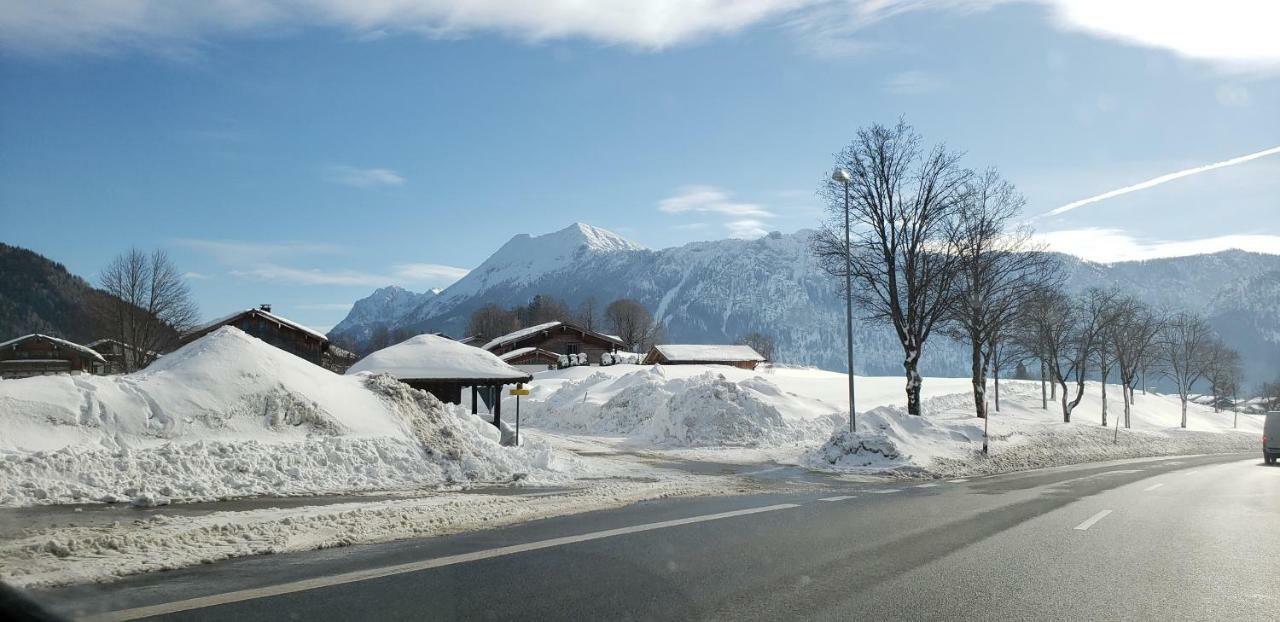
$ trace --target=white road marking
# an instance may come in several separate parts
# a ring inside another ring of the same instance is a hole
[[[915,488],[929,488],[938,486],[940,484],[934,483],[928,483],[924,484],[916,485]]]
[[[783,466],[779,466],[741,473],[737,475],[746,476],[755,475],[772,472],[795,467],[784,465]]]
[[[1193,475],[1199,473],[1199,471],[1197,470],[1186,471],[1185,475]]]
[[[1152,491],[1161,487],[1165,484],[1162,483],[1157,483],[1155,484],[1150,486],[1144,489],[1144,491]]]
[[[889,494],[894,493],[901,492],[901,489],[879,489],[875,490],[868,490],[864,492],[878,494]]]
[[[856,496],[850,495],[846,495],[842,496],[836,496],[818,499],[819,501],[828,502],[834,502],[846,500],[856,498]]]
[[[1106,474],[1125,474],[1141,472],[1145,469],[1127,469],[1125,470],[1119,470],[1107,471]]]
[[[549,492],[540,492],[522,493],[516,496],[529,497],[538,497],[547,496],[564,495],[571,491],[551,491]]]
[[[1076,530],[1087,530],[1096,523],[1111,513],[1112,513],[1112,510],[1103,510],[1092,516],[1074,528]]]
[[[948,480],[949,483],[963,483],[969,481],[968,479],[961,478],[959,479]]]
[[[95,621],[122,621],[169,614],[236,602],[240,602],[425,570],[571,544],[672,527],[799,507],[798,503],[779,504],[638,525],[507,546],[382,567],[302,580],[270,586],[242,590],[104,613],[82,619]]]

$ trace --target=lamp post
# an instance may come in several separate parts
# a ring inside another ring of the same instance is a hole
[[[832,180],[843,185],[844,195],[844,235],[846,259],[845,273],[846,321],[845,325],[846,331],[848,391],[849,395],[849,430],[851,435],[855,433],[855,398],[852,333],[852,296],[850,226],[849,204],[850,200],[849,187],[851,176],[845,169],[837,168],[832,172]]]

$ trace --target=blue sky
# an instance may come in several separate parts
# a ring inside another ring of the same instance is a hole
[[[380,285],[396,283],[418,291],[449,284],[517,232],[544,233],[580,221],[610,229],[651,247],[815,226],[821,214],[813,192],[858,126],[905,117],[927,138],[965,151],[970,167],[996,166],[1026,194],[1031,215],[1154,177],[1280,146],[1280,43],[1259,24],[1277,24],[1265,3],[1224,3],[1213,13],[1146,2],[1148,13],[1108,12],[1107,3],[1005,2],[856,1],[665,2],[606,10],[555,0],[518,3],[409,0],[363,3],[341,0],[184,3],[65,3],[58,1],[8,6],[0,20],[0,240],[37,250],[91,279],[112,256],[131,245],[167,248],[185,271],[205,317],[267,301],[288,316],[325,330],[341,319],[350,303]],[[1234,245],[1280,253],[1280,155],[1272,155],[1087,205],[1033,224],[1058,248],[1102,260],[1189,253]]]

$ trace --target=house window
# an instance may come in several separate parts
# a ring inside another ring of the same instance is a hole
[[[579,354],[579,344],[566,344],[566,354]]]

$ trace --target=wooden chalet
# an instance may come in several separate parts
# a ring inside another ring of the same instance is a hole
[[[616,352],[625,346],[621,339],[586,329],[567,322],[554,321],[515,331],[492,340],[484,345],[483,349],[500,356],[519,350],[533,348],[556,356],[572,354],[586,354],[590,364],[599,364],[601,354]]]
[[[155,356],[145,356],[142,349],[111,338],[103,338],[89,343],[87,346],[102,355],[106,361],[105,374],[121,374],[142,368],[148,361],[155,358]]]
[[[531,374],[509,365],[490,352],[437,335],[423,334],[372,353],[351,366],[346,373],[350,375],[364,372],[389,374],[412,387],[426,391],[446,403],[462,404],[463,388],[470,390],[472,413],[478,413],[478,395],[483,389],[485,402],[493,404],[494,424],[499,426],[501,419],[501,405],[500,392],[503,385],[531,382]]]
[[[647,354],[644,360],[645,365],[660,364],[672,365],[687,364],[706,364],[727,365],[744,369],[753,370],[766,359],[748,345],[663,344],[654,346]]]
[[[263,305],[258,308],[239,311],[213,321],[186,334],[181,338],[184,345],[202,337],[223,326],[233,326],[265,342],[320,366],[324,361],[324,356],[331,346],[328,338],[323,334],[292,321],[272,313],[269,305]]]
[[[65,373],[83,373],[100,374],[106,371],[107,361],[101,354],[86,346],[44,334],[30,334],[0,343],[0,378],[18,378]]]
[[[560,355],[553,352],[531,346],[510,351],[499,356],[502,361],[519,369],[531,372],[543,371],[556,368],[559,364]]]

